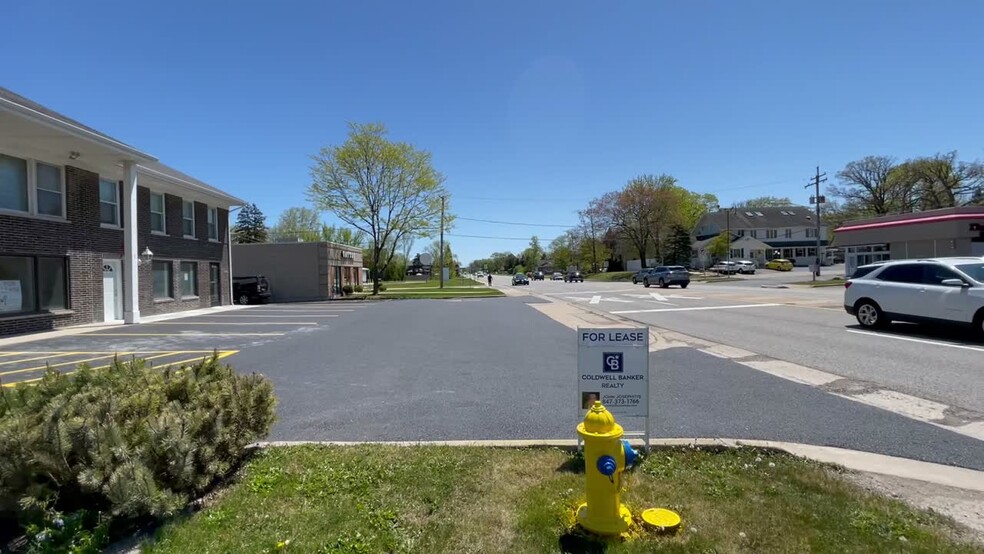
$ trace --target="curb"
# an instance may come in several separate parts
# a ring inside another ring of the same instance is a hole
[[[733,448],[748,447],[779,451],[795,456],[823,463],[832,464],[851,470],[903,478],[979,492],[984,492],[984,471],[975,470],[866,452],[840,448],[779,441],[732,439],[724,438],[674,438],[651,440],[651,446],[656,449],[664,449],[684,447]],[[265,441],[254,443],[249,447],[262,448],[309,445],[330,446],[347,446],[374,445],[403,447],[426,446],[512,448],[556,448],[573,449],[578,447],[577,439],[543,439],[539,440],[462,440],[440,441]],[[629,441],[636,445],[644,445],[642,440]]]

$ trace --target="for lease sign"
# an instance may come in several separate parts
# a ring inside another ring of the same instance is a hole
[[[593,329],[581,328],[577,329],[578,343],[578,409],[583,412],[596,400],[600,400],[613,414],[632,417],[648,417],[649,399],[649,336],[648,327],[636,328],[613,328]]]

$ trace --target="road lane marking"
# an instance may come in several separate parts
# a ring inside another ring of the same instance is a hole
[[[66,352],[55,355],[46,355],[34,357],[32,358],[20,359],[9,361],[0,362],[0,366],[13,364],[33,361],[45,359],[53,357],[58,357],[71,355],[86,354],[83,352]]]
[[[330,318],[341,317],[337,314],[298,314],[292,315],[280,314],[276,315],[268,314],[212,314],[204,317],[234,318],[292,318],[296,317],[315,318]],[[338,310],[350,312],[354,310]]]
[[[601,300],[601,296],[596,295],[591,298],[588,303],[591,304],[598,304]]]
[[[99,356],[87,358],[79,360],[74,360],[67,362],[63,362],[55,364],[49,364],[29,368],[0,372],[0,376],[10,375],[15,374],[46,369],[48,367],[57,367],[67,365],[75,365],[114,356],[117,354],[113,354],[104,354]]]
[[[674,308],[647,309],[637,310],[612,311],[611,314],[632,314],[647,313],[670,312],[695,311],[734,309],[781,306],[782,304],[767,303],[769,304],[754,304],[736,305],[714,306],[696,307]]]
[[[208,322],[186,321],[179,322],[165,321],[167,322],[147,323],[144,325],[212,325],[235,326],[261,325],[265,326],[276,325],[300,325],[315,326],[320,325],[316,322],[307,321],[287,322],[283,322],[279,321],[275,322]]]
[[[665,303],[668,302],[664,296],[657,292],[652,292],[648,295],[657,301]]]
[[[964,345],[941,341],[908,337],[904,337],[895,335],[878,333],[866,331],[850,329],[845,329],[846,332],[877,337],[925,344],[936,345],[960,349],[984,352],[984,348]]]
[[[77,335],[77,337],[97,338],[102,337],[199,337],[222,336],[282,336],[287,334],[282,332],[278,333],[208,333],[199,332],[185,333],[179,332],[177,333],[90,333]]]
[[[161,367],[175,365],[184,364],[197,361],[213,353],[212,350],[197,357],[173,362],[163,363]],[[173,352],[169,352],[154,356],[138,358],[144,360],[149,360],[191,352],[193,351],[177,351]],[[43,377],[42,377],[10,383],[3,383],[2,387],[13,387],[19,385],[40,381]],[[229,350],[225,351],[218,351],[217,354],[219,360],[240,352],[237,350]],[[91,369],[98,370],[109,368],[112,364],[96,367]],[[76,370],[60,372],[64,375],[73,374]],[[132,354],[135,356],[140,352],[136,352]]]

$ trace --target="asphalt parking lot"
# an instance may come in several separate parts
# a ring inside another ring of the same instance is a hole
[[[38,381],[48,366],[66,373],[73,372],[81,362],[97,368],[109,365],[115,356],[123,358],[140,357],[159,367],[193,362],[214,352],[224,358],[234,356],[247,349],[256,348],[291,335],[316,332],[342,323],[346,317],[366,307],[365,303],[336,303],[271,304],[131,326],[119,326],[94,332],[40,340],[0,349],[0,380],[5,386]],[[236,360],[228,360],[235,366]]]

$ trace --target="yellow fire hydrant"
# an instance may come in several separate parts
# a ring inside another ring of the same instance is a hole
[[[632,525],[632,513],[620,502],[621,478],[623,472],[635,462],[638,453],[622,438],[623,429],[600,401],[596,400],[576,429],[584,444],[584,451],[586,482],[586,502],[578,507],[575,520],[585,529],[600,535],[619,535],[629,530]]]

